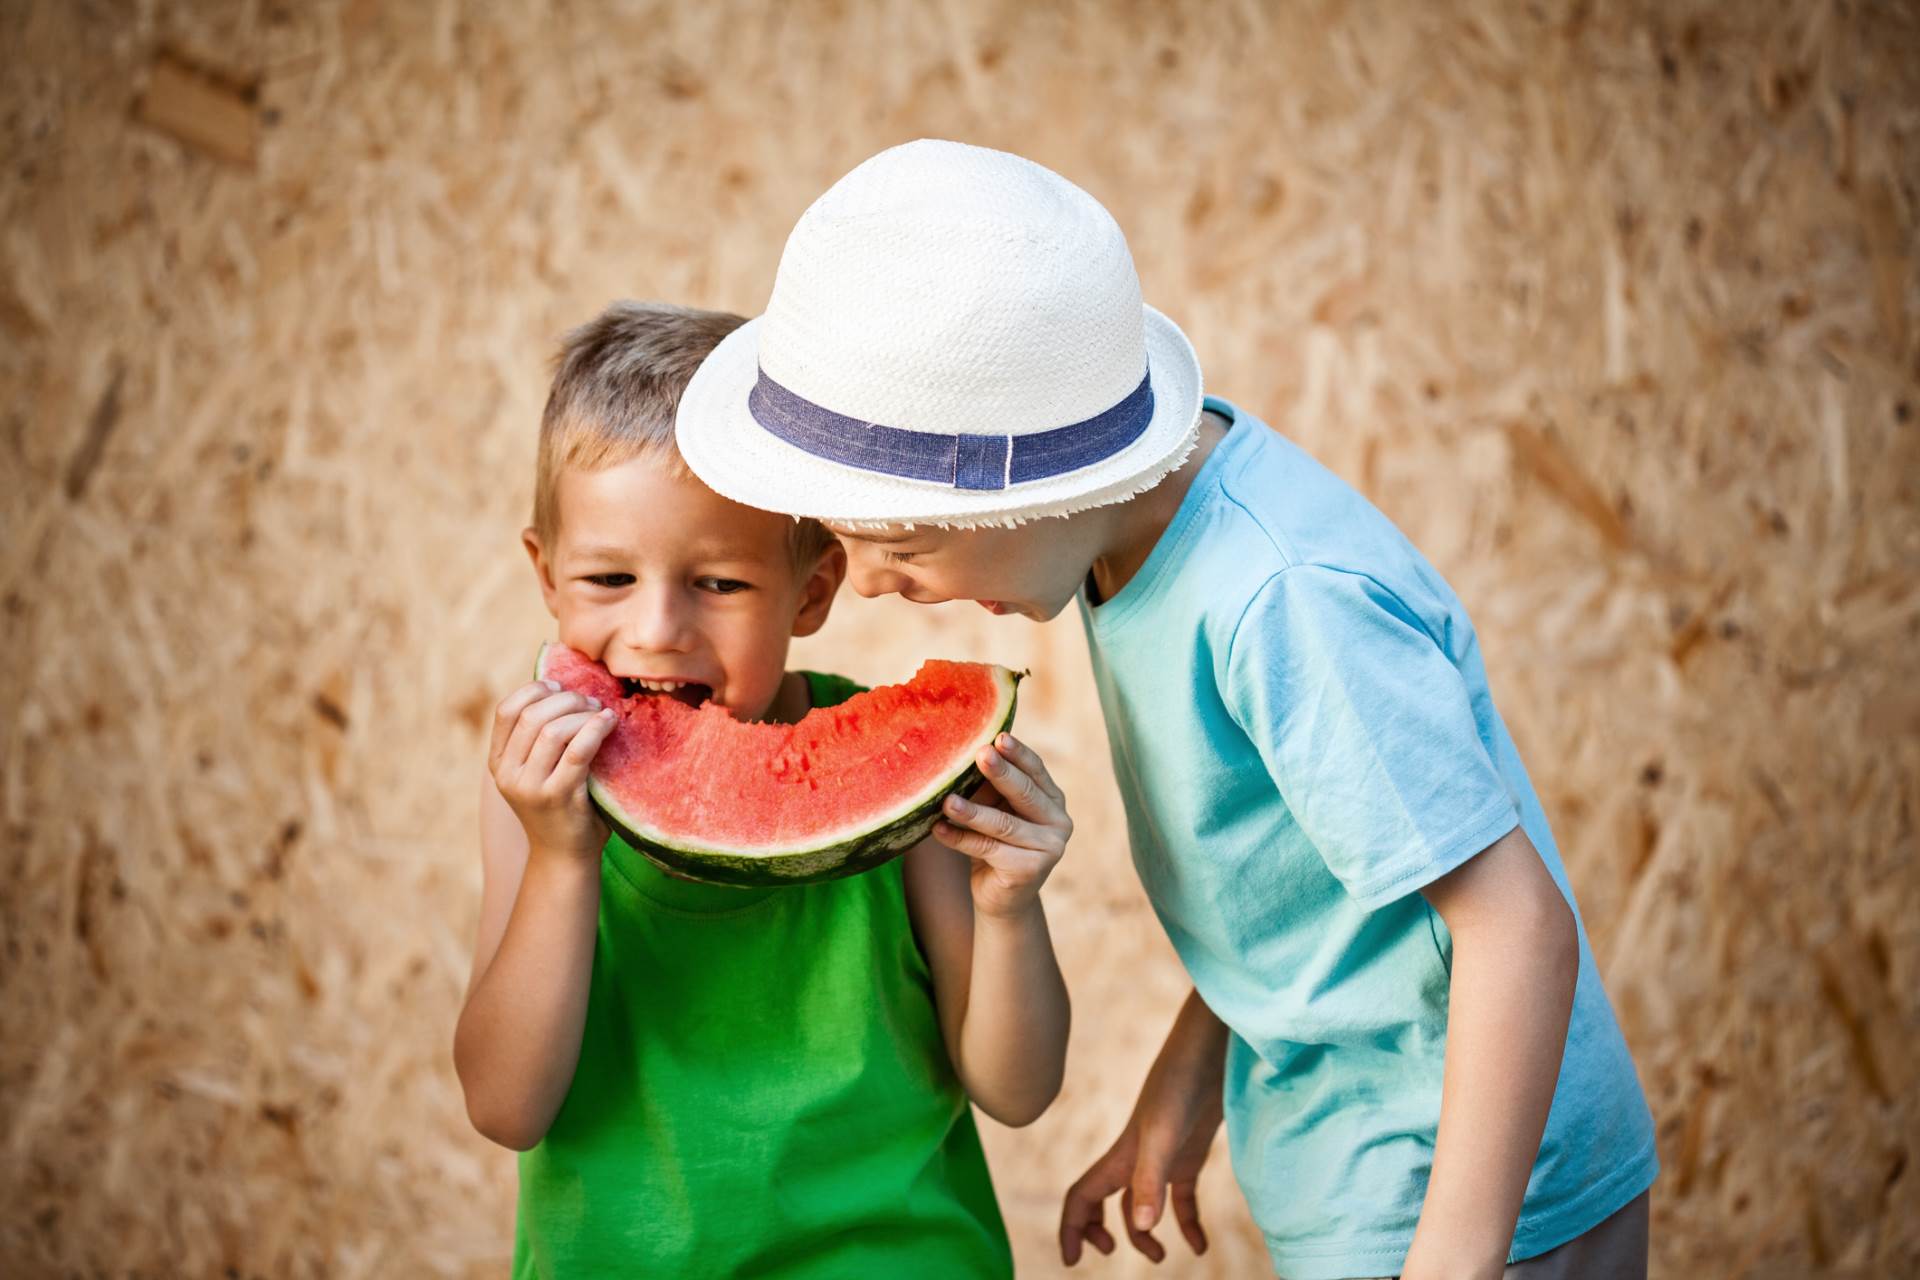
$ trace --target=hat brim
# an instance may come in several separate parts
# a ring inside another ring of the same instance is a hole
[[[1153,486],[1182,463],[1193,446],[1202,403],[1202,375],[1191,344],[1178,326],[1151,307],[1146,307],[1145,334],[1155,411],[1145,431],[1117,454],[1076,471],[995,490],[971,490],[868,471],[815,456],[764,430],[748,411],[748,397],[758,377],[759,317],[729,333],[699,367],[682,396],[676,422],[677,447],[693,472],[713,490],[737,502],[760,509],[860,527],[925,524],[951,526],[1002,525],[1064,514],[1121,501]]]

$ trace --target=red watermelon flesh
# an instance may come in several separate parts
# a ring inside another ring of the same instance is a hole
[[[592,765],[590,791],[601,810],[629,843],[681,875],[729,883],[760,884],[831,878],[875,866],[925,837],[946,794],[979,781],[973,756],[1012,720],[1017,677],[1005,667],[930,659],[907,684],[878,687],[832,707],[816,708],[794,725],[741,722],[715,703],[693,708],[667,695],[632,693],[600,664],[565,646],[551,645],[542,650],[537,673],[616,709],[620,718]]]

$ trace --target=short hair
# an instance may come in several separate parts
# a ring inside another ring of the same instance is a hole
[[[655,455],[694,480],[675,443],[675,420],[680,400],[695,371],[721,340],[746,321],[743,316],[655,302],[618,301],[562,338],[541,423],[536,468],[533,525],[543,543],[550,545],[558,530],[557,483],[563,469],[601,470],[643,455]],[[833,535],[813,519],[797,519],[789,542],[797,565],[809,569],[833,541]]]

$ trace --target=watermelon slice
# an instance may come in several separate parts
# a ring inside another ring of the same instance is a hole
[[[548,644],[540,650],[535,676],[598,699],[620,715],[590,769],[589,794],[607,821],[628,843],[669,872],[704,882],[752,886],[804,883],[851,875],[882,864],[926,837],[947,794],[972,789],[982,779],[973,756],[1013,722],[1019,674],[995,665],[929,660],[907,684],[879,687],[832,707],[815,708],[794,725],[741,722],[717,704],[691,706],[668,695],[634,691],[600,664],[564,645]]]

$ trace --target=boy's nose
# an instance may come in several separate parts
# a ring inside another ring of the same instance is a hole
[[[684,652],[691,647],[691,615],[674,591],[662,589],[636,593],[631,614],[627,617],[623,630],[628,641],[635,649],[644,652]]]
[[[874,598],[901,592],[908,583],[904,575],[881,567],[855,564],[849,576],[856,593],[866,598]]]

